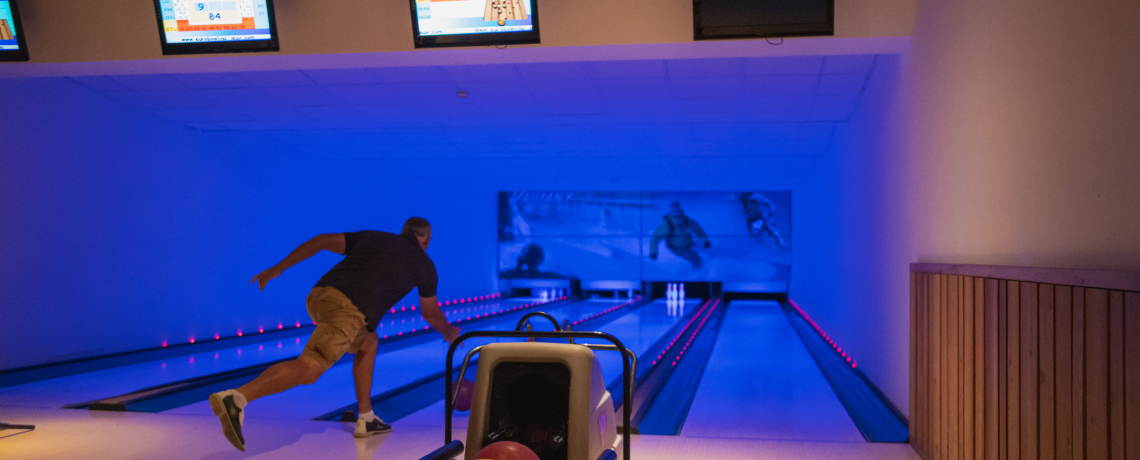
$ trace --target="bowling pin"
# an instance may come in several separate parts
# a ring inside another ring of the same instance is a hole
[[[685,296],[684,283],[681,283],[679,289],[679,299],[683,302],[685,298]]]

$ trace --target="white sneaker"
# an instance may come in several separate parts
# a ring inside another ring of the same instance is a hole
[[[384,422],[377,416],[372,422],[366,422],[363,418],[358,418],[354,433],[354,437],[362,438],[380,434],[387,433],[392,431],[392,426]]]
[[[238,407],[234,400],[234,396],[235,390],[227,390],[210,395],[209,401],[215,415],[219,417],[222,425],[224,434],[234,447],[244,452],[244,438],[242,434],[242,427],[244,423],[244,410]]]

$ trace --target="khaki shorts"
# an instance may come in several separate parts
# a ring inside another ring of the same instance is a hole
[[[314,287],[307,298],[306,305],[309,316],[317,324],[302,354],[318,361],[325,371],[332,366],[346,353],[356,353],[370,333],[366,327],[365,317],[353,303],[340,291],[332,287]]]

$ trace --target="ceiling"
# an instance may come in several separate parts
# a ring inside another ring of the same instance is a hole
[[[607,155],[616,152],[674,152],[764,155],[817,155],[826,151],[838,123],[846,122],[858,103],[877,56],[873,55],[847,55],[504,64],[134,75],[80,76],[68,78],[117,102],[180,126],[206,133],[246,132],[299,150],[369,156],[403,151],[409,155],[464,156],[506,156],[542,152],[572,152],[578,155]]]

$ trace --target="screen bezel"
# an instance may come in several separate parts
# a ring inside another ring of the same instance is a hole
[[[834,36],[834,0],[827,0],[827,18],[825,22],[815,23],[779,24],[732,27],[702,27],[700,10],[701,6],[701,0],[693,0],[694,40],[706,40],[748,38],[770,38],[816,36]]]
[[[532,30],[527,32],[512,32],[473,34],[462,34],[421,36],[418,21],[418,16],[416,6],[416,0],[409,0],[413,32],[413,39],[415,48],[426,48],[503,45],[526,44],[540,44],[538,0],[530,0],[532,26]]]
[[[270,40],[258,40],[227,42],[186,43],[168,43],[161,10],[161,0],[153,0],[155,9],[159,34],[163,55],[207,54],[280,51],[278,32],[275,17],[275,11],[273,0],[265,0],[267,9],[271,36]]]
[[[12,26],[15,30],[18,50],[0,50],[0,62],[22,62],[29,61],[30,57],[27,46],[22,25],[22,20],[20,17],[19,8],[16,0],[8,0],[9,6],[12,12],[13,23]]]

